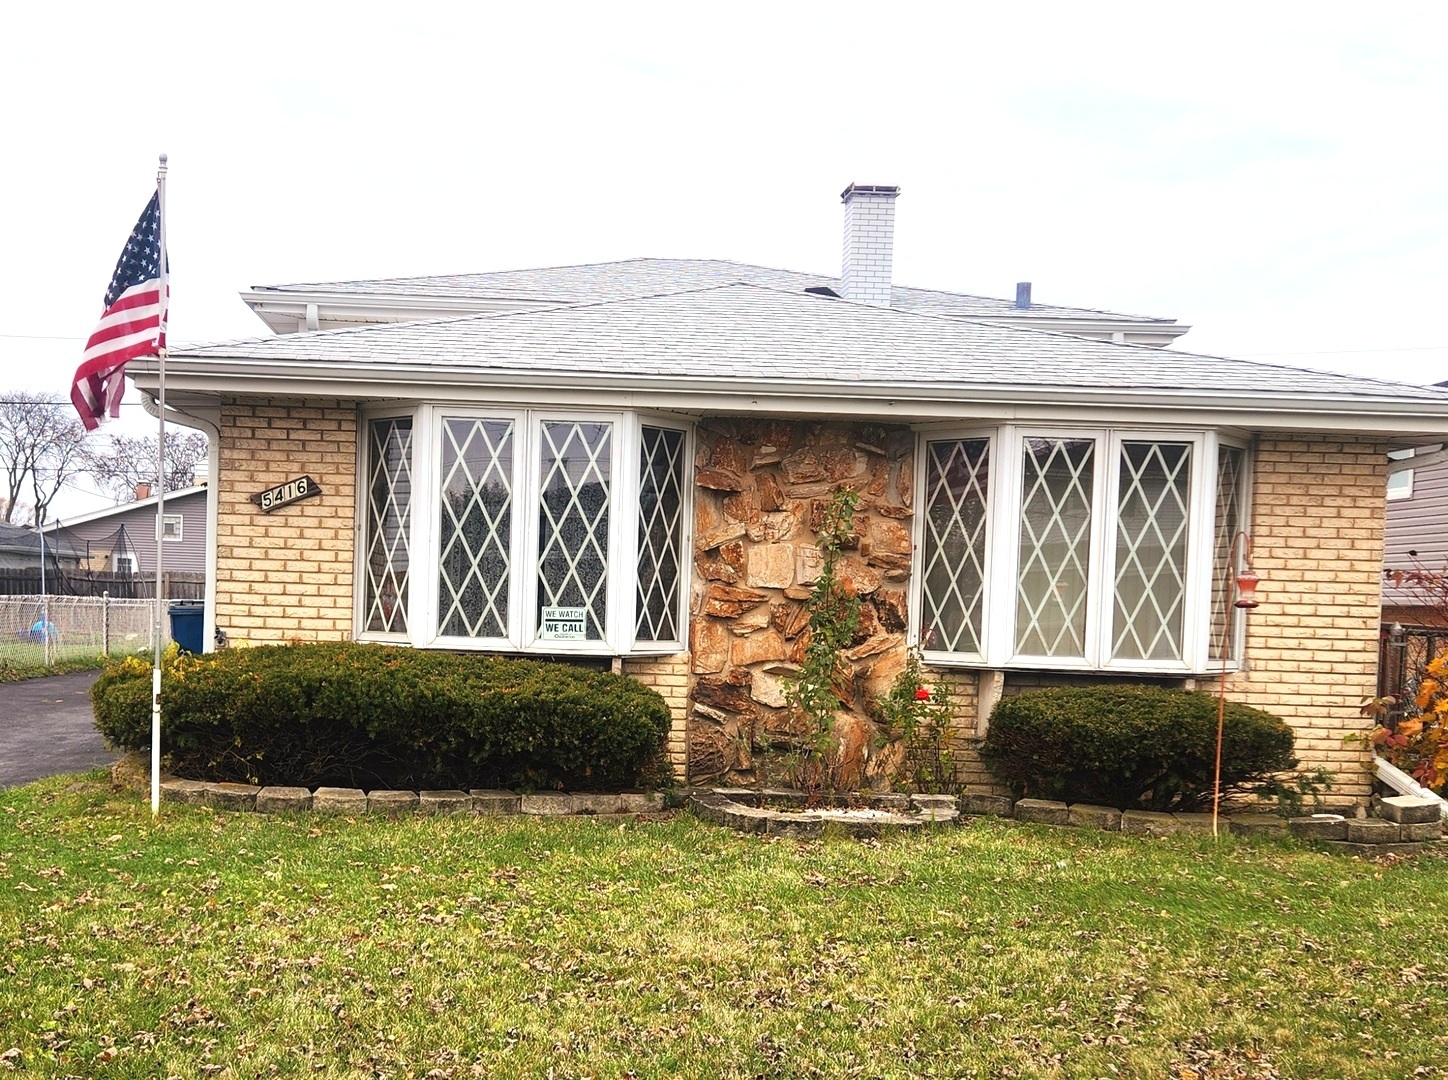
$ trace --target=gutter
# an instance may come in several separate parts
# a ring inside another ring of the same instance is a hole
[[[947,394],[930,383],[898,384],[843,380],[827,385],[793,376],[744,386],[715,377],[652,375],[622,372],[569,372],[495,368],[489,371],[422,364],[388,366],[384,372],[363,363],[345,366],[296,361],[279,364],[224,358],[192,361],[173,356],[168,362],[168,389],[209,393],[236,392],[285,396],[299,394],[341,397],[422,398],[442,390],[480,396],[510,391],[532,394],[551,389],[574,397],[589,393],[623,394],[636,403],[657,396],[675,398],[676,407],[715,409],[829,411],[910,417],[911,421],[1016,418],[1063,408],[1075,413],[1096,407],[1119,417],[1123,409],[1158,410],[1180,416],[1211,411],[1217,424],[1223,412],[1260,425],[1289,430],[1323,430],[1324,421],[1335,422],[1345,431],[1386,432],[1389,421],[1400,436],[1420,433],[1440,438],[1448,423],[1448,400],[1430,397],[1374,398],[1343,394],[1309,399],[1250,392],[1196,392],[1116,387],[1042,388],[994,384],[952,386]],[[137,360],[130,365],[140,384],[151,386],[156,371]]]
[[[1433,792],[1421,786],[1406,773],[1380,757],[1375,757],[1374,762],[1377,779],[1401,794],[1423,799],[1431,799],[1439,803],[1442,818],[1448,818],[1448,802]]]
[[[203,652],[214,651],[216,620],[217,552],[219,505],[219,427],[213,422],[167,404],[167,418],[175,417],[182,418],[181,425],[201,430],[208,436],[208,472],[206,490],[207,545],[205,555],[205,575],[203,625]],[[159,419],[159,410],[156,399],[144,392],[141,397],[142,408],[151,416]]]

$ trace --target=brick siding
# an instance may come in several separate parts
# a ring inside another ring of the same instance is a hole
[[[666,753],[675,776],[682,782],[687,776],[687,728],[689,708],[690,668],[689,654],[682,653],[668,656],[625,658],[622,663],[623,673],[652,688],[660,694],[668,704],[672,717],[672,724],[666,740]]]
[[[347,640],[352,636],[357,435],[356,408],[349,402],[322,402],[302,406],[272,399],[231,398],[221,408],[218,485],[216,625],[236,642]],[[265,514],[250,498],[270,486],[308,474],[320,485],[323,494]]]

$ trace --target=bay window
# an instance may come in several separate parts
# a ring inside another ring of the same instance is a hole
[[[923,496],[917,536],[919,556],[917,627],[927,658],[935,662],[1049,669],[1182,673],[1204,670],[1228,616],[1212,584],[1227,559],[1224,546],[1244,522],[1245,451],[1208,432],[1042,429],[1006,426],[924,438],[918,481]]]
[[[359,557],[363,581],[358,636],[453,648],[602,655],[682,650],[687,500],[684,472],[689,431],[681,425],[627,413],[579,413],[528,409],[508,410],[426,405],[404,416],[366,416],[363,473],[369,478]]]

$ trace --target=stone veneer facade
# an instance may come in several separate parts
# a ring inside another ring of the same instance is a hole
[[[689,779],[722,779],[732,784],[783,779],[776,761],[791,745],[797,724],[785,703],[785,682],[802,661],[808,637],[806,604],[819,570],[818,532],[834,491],[847,485],[859,493],[854,542],[844,552],[836,574],[862,600],[859,627],[843,658],[850,674],[835,731],[841,745],[841,771],[847,785],[888,786],[892,754],[878,752],[881,741],[867,714],[870,700],[886,692],[905,661],[915,436],[907,427],[852,423],[739,419],[706,421],[699,426],[695,498],[695,554],[690,643],[694,677],[689,733]]]
[[[867,702],[887,689],[904,661],[913,510],[914,436],[907,428],[867,424],[736,419],[699,424],[690,653],[675,656],[623,658],[618,668],[662,693],[675,715],[667,750],[680,778],[771,779],[761,748],[783,745],[790,732],[782,681],[802,657],[806,599],[817,570],[817,529],[832,490],[847,483],[861,492],[857,546],[846,551],[842,570],[863,600],[861,628],[847,654],[852,677],[843,729],[866,783],[881,784],[890,768],[867,718]],[[1364,729],[1357,707],[1375,692],[1387,445],[1385,441],[1282,433],[1259,437],[1254,452],[1252,531],[1262,606],[1247,619],[1247,667],[1229,678],[1229,696],[1276,713],[1293,725],[1303,765],[1328,767],[1338,774],[1334,795],[1364,798],[1369,784],[1367,751],[1343,738]],[[216,624],[236,641],[346,640],[353,630],[357,422],[354,403],[230,398],[221,409]],[[963,669],[943,672],[958,709],[962,779],[976,792],[999,791],[975,754],[979,674]],[[266,515],[249,499],[270,484],[301,475],[314,476],[325,494]],[[1063,677],[1006,672],[1003,693],[1013,693]],[[1210,675],[1194,685],[1215,689]]]

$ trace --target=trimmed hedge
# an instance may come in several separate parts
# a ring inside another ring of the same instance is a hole
[[[1018,795],[1129,808],[1190,811],[1210,805],[1212,796],[1218,701],[1215,695],[1145,686],[1065,687],[1028,692],[1002,700],[995,708],[981,753],[987,767]],[[1225,708],[1221,778],[1223,792],[1246,790],[1296,766],[1292,731],[1279,717],[1230,701]]]
[[[671,721],[667,705],[656,692],[632,679],[561,664],[353,643],[317,643],[225,650],[201,656],[175,655],[162,666],[163,747],[177,776],[269,784],[409,789],[495,787],[590,789],[665,785],[669,778],[663,743]],[[111,744],[138,750],[150,744],[151,666],[133,658],[108,667],[91,689],[97,726]]]

